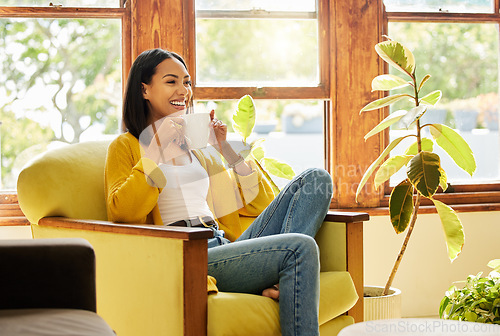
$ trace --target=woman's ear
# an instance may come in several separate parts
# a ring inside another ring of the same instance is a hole
[[[148,89],[147,84],[143,83],[141,83],[141,87],[143,98],[146,100],[148,100]]]

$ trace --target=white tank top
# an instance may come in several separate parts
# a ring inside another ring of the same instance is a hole
[[[209,178],[206,171],[195,156],[191,154],[191,163],[180,166],[160,164],[159,167],[165,175],[167,182],[159,196],[158,203],[159,209],[163,223],[167,225],[183,219],[191,219],[200,216],[213,216],[206,200],[209,187]]]

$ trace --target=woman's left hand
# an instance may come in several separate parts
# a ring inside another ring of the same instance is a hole
[[[228,163],[237,163],[241,156],[234,151],[230,144],[226,141],[227,135],[227,126],[222,121],[215,119],[215,112],[213,109],[210,113],[211,122],[210,125],[211,127],[209,141],[210,145],[214,146],[224,158]],[[234,169],[239,175],[244,176],[249,175],[253,171],[250,167],[246,162],[242,161],[241,163],[234,167]]]
[[[213,109],[210,113],[210,117],[211,121],[210,126],[211,127],[209,141],[210,145],[214,146],[218,149],[220,150],[221,146],[222,143],[226,141],[227,133],[227,125],[225,124],[221,121],[215,118],[215,112]]]

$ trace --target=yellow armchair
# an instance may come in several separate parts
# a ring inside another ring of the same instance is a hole
[[[207,239],[212,232],[206,229],[119,224],[107,221],[104,194],[104,164],[108,141],[75,144],[49,151],[26,166],[19,176],[17,190],[20,207],[30,222],[34,238],[81,237],[89,241],[95,249],[98,312],[120,336],[165,335],[280,335],[278,303],[268,298],[249,294],[227,293],[207,294]],[[362,225],[369,215],[353,213],[329,213],[316,238],[321,251],[320,306],[320,335],[336,335],[340,329],[356,321],[362,321]]]

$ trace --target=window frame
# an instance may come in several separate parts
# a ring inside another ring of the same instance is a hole
[[[355,187],[363,175],[359,167],[368,166],[377,156],[378,150],[382,148],[382,138],[372,139],[367,146],[363,139],[370,126],[378,124],[381,114],[366,115],[360,118],[359,111],[368,96],[381,96],[377,93],[370,93],[371,78],[382,71],[381,62],[372,54],[373,48],[382,35],[384,13],[382,0],[377,0],[368,6],[364,3],[329,0],[317,0],[319,27],[320,78],[324,81],[322,87],[314,92],[292,88],[263,88],[263,94],[254,96],[255,99],[324,99],[324,168],[331,173],[334,187],[330,208],[335,209],[378,207],[383,191],[370,191],[360,203],[355,202]],[[183,50],[189,69],[195,69],[195,23],[194,0],[184,1],[183,23],[186,38]],[[193,89],[195,99],[201,100],[214,99],[234,99],[245,94],[252,95],[257,88],[205,88],[200,90],[196,85]],[[347,42],[345,37],[350,37],[359,34]],[[362,59],[363,67],[357,66]],[[357,127],[346,127],[354,124]]]
[[[500,210],[500,181],[492,180],[491,182],[487,182],[452,185],[453,190],[445,192],[438,191],[434,198],[454,207],[458,211],[485,211]],[[496,23],[500,29],[500,0],[494,0],[494,7],[492,13],[458,13],[436,12],[388,12],[384,11],[384,31],[388,33],[388,26],[389,22],[418,22],[441,23]],[[380,207],[385,208],[389,207],[389,200],[393,187],[389,186],[389,181],[384,184],[384,192],[380,200]],[[425,207],[434,208],[429,200],[423,200],[422,204],[425,212]],[[389,144],[389,130],[384,131],[384,143]],[[384,116],[388,116],[388,109],[385,109]]]
[[[331,55],[331,46],[333,42],[331,38],[335,20],[331,16],[331,0],[316,0],[318,25],[319,75],[320,83],[315,87],[243,87],[205,86],[201,87],[196,85],[196,45],[195,0],[186,0],[183,23],[186,28],[186,46],[184,50],[184,56],[191,74],[193,85],[192,84],[194,100],[233,100],[248,94],[255,99],[265,99],[274,100],[278,99],[309,100],[323,100],[323,127],[324,169],[331,172],[334,165],[334,148],[335,138],[333,108],[331,92],[335,76],[333,61]],[[335,195],[332,199],[330,208],[336,208],[338,204]]]
[[[248,86],[244,87],[240,86],[229,87],[225,86],[196,86],[196,34],[195,0],[187,0],[187,10],[184,17],[186,27],[188,27],[188,49],[191,50],[186,56],[193,81],[193,92],[196,100],[221,100],[232,99],[249,94],[255,99],[311,99],[326,100],[330,98],[330,79],[329,38],[328,32],[329,30],[328,0],[317,0],[318,39],[319,59],[319,85],[312,87],[279,87],[275,86],[255,87]],[[247,16],[250,11],[240,11],[239,16]],[[297,13],[291,12],[289,17],[296,17]],[[227,15],[228,11],[218,11],[223,15]],[[284,12],[273,12],[281,15]]]

